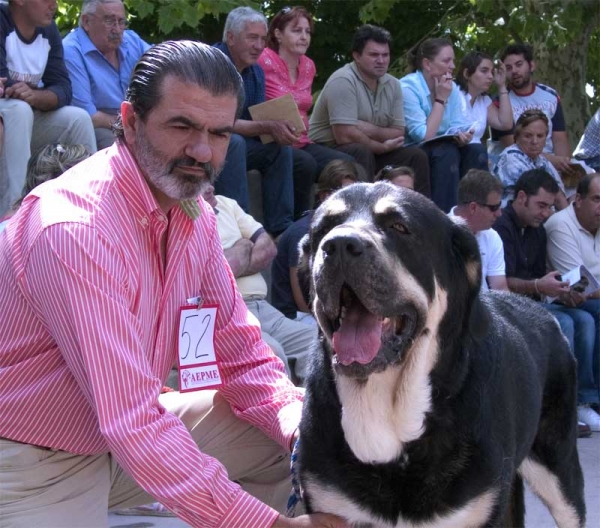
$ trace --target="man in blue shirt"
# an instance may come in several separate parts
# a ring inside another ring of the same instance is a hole
[[[148,49],[149,45],[134,32],[126,29],[128,23],[124,6],[121,0],[85,0],[82,6],[79,27],[67,35],[63,41],[66,64],[73,87],[73,104],[85,110],[90,114],[95,130],[98,149],[109,147],[115,141],[111,128],[116,119],[128,85],[132,70],[143,53]]]
[[[294,205],[293,158],[291,144],[297,139],[291,128],[291,123],[285,120],[253,121],[248,111],[248,107],[265,101],[265,81],[263,69],[256,63],[265,46],[267,31],[267,22],[262,14],[248,7],[238,7],[230,12],[225,23],[223,41],[214,45],[228,56],[240,74],[244,83],[246,97],[240,118],[236,120],[227,153],[225,165],[215,185],[216,193],[236,200],[243,209],[248,211],[249,199],[246,171],[254,169],[261,171],[264,226],[269,234],[276,236],[282,232],[293,222]],[[271,134],[276,142],[262,144],[258,137],[261,134]]]

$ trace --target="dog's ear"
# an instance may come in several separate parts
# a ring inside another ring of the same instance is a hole
[[[463,268],[469,287],[473,292],[478,293],[481,286],[481,258],[477,241],[474,236],[464,224],[452,222],[451,234],[452,248],[459,265]]]
[[[308,306],[310,306],[311,296],[310,294],[312,281],[311,272],[310,239],[309,234],[303,236],[298,245],[299,256],[297,269],[299,285],[304,299]]]
[[[466,282],[468,291],[466,296],[467,304],[465,307],[466,311],[466,320],[470,323],[465,327],[470,329],[471,336],[476,339],[485,335],[489,322],[489,317],[480,300],[479,295],[482,279],[482,267],[479,246],[475,237],[465,225],[458,223],[453,223],[452,228],[452,247],[459,266],[462,270],[466,278]]]

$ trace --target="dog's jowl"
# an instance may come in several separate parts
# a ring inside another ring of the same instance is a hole
[[[298,463],[301,483],[308,510],[336,513],[356,526],[430,528],[436,527],[523,526],[523,478],[542,499],[561,528],[584,526],[583,479],[576,448],[576,364],[554,318],[533,302],[510,293],[480,292],[481,268],[477,242],[467,229],[452,222],[430,201],[416,193],[383,183],[353,185],[334,194],[315,213],[308,236],[302,241],[301,273],[310,285],[311,305],[321,330],[307,384]]]

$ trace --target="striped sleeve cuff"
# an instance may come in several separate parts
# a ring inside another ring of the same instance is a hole
[[[251,495],[246,492],[242,491],[236,497],[223,517],[219,525],[224,528],[270,528],[280,514],[277,511],[263,503]]]

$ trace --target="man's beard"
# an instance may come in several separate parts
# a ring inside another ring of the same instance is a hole
[[[149,142],[144,131],[144,124],[136,129],[136,138],[134,149],[136,160],[141,170],[151,185],[170,198],[178,201],[195,198],[201,195],[209,184],[214,184],[219,172],[209,163],[201,163],[188,156],[169,160]],[[188,167],[200,168],[205,172],[205,176],[173,172],[179,167],[183,168]]]
[[[510,84],[512,88],[514,88],[518,90],[526,87],[530,84],[531,80],[531,73],[529,73],[522,76],[518,83],[515,83],[515,82],[511,80]]]

